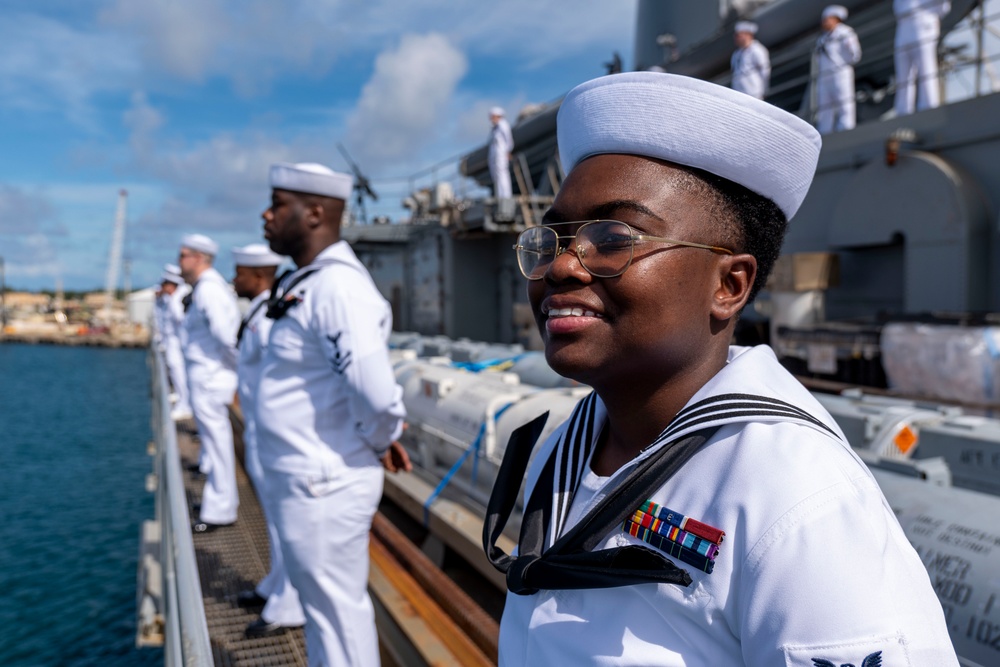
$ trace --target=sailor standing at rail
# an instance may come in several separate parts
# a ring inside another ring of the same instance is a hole
[[[263,606],[260,617],[247,626],[246,634],[251,637],[264,637],[280,634],[290,627],[300,627],[306,622],[297,592],[290,583],[284,564],[270,496],[267,492],[257,450],[256,421],[254,408],[261,363],[273,320],[266,317],[266,307],[278,268],[286,259],[271,251],[267,244],[253,244],[232,249],[235,266],[234,288],[238,297],[250,299],[250,307],[241,324],[237,335],[239,395],[244,422],[243,436],[245,469],[252,481],[263,511],[267,526],[270,551],[270,572],[254,589],[241,591],[238,596],[240,606]]]
[[[817,65],[817,110],[816,114],[817,128],[821,134],[852,129],[856,124],[856,113],[854,67],[861,59],[861,47],[855,31],[844,23],[848,15],[847,9],[840,5],[831,5],[824,9],[821,16],[822,32],[816,43],[815,54]]]
[[[758,99],[763,99],[769,84],[771,70],[768,50],[761,43],[755,39],[758,29],[757,24],[749,21],[738,21],[734,27],[734,40],[737,47],[731,58],[732,84],[733,89],[752,96]]]
[[[898,116],[910,114],[914,111],[937,107],[940,103],[940,83],[938,79],[938,58],[937,53],[941,19],[951,10],[950,0],[893,0],[893,10],[897,24],[895,39],[895,76],[896,80],[895,109]]]
[[[183,298],[191,291],[181,276],[179,267],[172,264],[165,264],[161,279],[161,289],[156,301],[157,324],[167,369],[176,399],[171,411],[171,418],[176,421],[192,418],[187,377],[184,358],[179,337],[179,329],[184,319]]]
[[[541,224],[520,233],[515,249],[549,364],[555,371],[595,389],[538,449],[528,472],[517,555],[506,555],[495,544],[512,509],[544,416],[513,433],[487,511],[483,538],[490,561],[506,575],[508,593],[500,628],[499,664],[506,666],[594,665],[686,667],[863,666],[958,667],[942,609],[922,563],[872,476],[822,405],[779,364],[771,348],[729,346],[741,312],[763,286],[780,251],[786,227],[806,197],[819,158],[821,139],[812,125],[776,107],[702,80],[668,74],[634,72],[595,79],[571,90],[562,102],[557,121],[558,147],[568,174]]]
[[[490,112],[490,120],[492,125],[488,150],[488,161],[490,173],[494,186],[494,195],[496,199],[512,198],[512,187],[509,162],[514,143],[510,126],[501,107],[491,107]]]
[[[387,340],[392,324],[391,309],[348,244],[340,239],[341,221],[353,178],[317,164],[278,164],[270,167],[271,205],[263,214],[265,236],[274,252],[290,256],[298,268],[278,281],[266,315],[274,320],[264,355],[256,401],[258,451],[289,577],[298,592],[305,614],[306,647],[310,665],[371,667],[380,664],[372,603],[367,592],[369,531],[383,488],[383,466],[391,471],[410,468],[404,450],[394,441],[401,433],[405,411],[388,356]]]
[[[202,533],[233,523],[237,520],[238,497],[235,472],[235,455],[228,409],[237,389],[235,342],[240,316],[235,295],[231,287],[212,265],[218,249],[217,243],[204,235],[190,234],[182,239],[179,260],[182,275],[193,291],[184,299],[185,317],[180,330],[188,377],[191,403],[202,449],[202,470],[207,476],[203,492],[199,520],[192,525],[193,532]]]

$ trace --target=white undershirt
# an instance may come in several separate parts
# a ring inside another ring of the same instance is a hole
[[[574,495],[570,510],[567,517],[566,525],[568,529],[581,520],[591,506],[591,502],[601,487],[608,481],[609,477],[603,477],[594,473],[588,463],[585,469],[584,474]]]

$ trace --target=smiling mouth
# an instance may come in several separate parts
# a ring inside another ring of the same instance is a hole
[[[545,315],[550,319],[553,319],[567,317],[590,317],[603,318],[603,315],[592,311],[581,308],[563,308],[559,309],[555,308],[549,308]]]

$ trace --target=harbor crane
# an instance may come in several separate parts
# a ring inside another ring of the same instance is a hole
[[[105,295],[104,306],[101,312],[101,319],[107,322],[112,321],[113,317],[112,313],[115,300],[115,294],[118,282],[123,250],[127,211],[127,192],[124,188],[119,193],[114,229],[109,253],[105,284]]]

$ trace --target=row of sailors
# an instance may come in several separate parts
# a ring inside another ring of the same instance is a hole
[[[900,116],[940,105],[940,94],[937,76],[937,45],[940,34],[940,19],[950,11],[950,0],[893,0],[893,9],[897,24],[895,40],[895,77],[896,81],[895,112]],[[861,59],[861,48],[856,32],[845,23],[849,12],[843,5],[829,5],[821,14],[821,34],[816,43],[814,54],[815,97],[811,106],[815,109],[817,130],[822,134],[850,129],[856,125],[854,67]],[[732,88],[763,100],[770,79],[769,51],[755,38],[758,25],[747,20],[736,23],[734,39],[737,47],[731,58]]]
[[[231,286],[213,266],[219,245],[205,235],[191,234],[182,239],[178,266],[165,266],[157,314],[164,352],[177,398],[173,413],[175,420],[193,414],[202,446],[197,470],[206,477],[198,520],[191,527],[197,535],[236,523],[238,506],[234,448],[227,408],[237,393],[244,416],[245,465],[267,520],[272,570],[254,589],[241,592],[237,600],[243,606],[263,606],[260,618],[247,627],[248,636],[270,636],[304,624],[310,665],[378,665],[378,651],[373,608],[368,595],[368,532],[383,489],[383,470],[410,469],[405,451],[395,442],[402,430],[405,411],[388,356],[387,340],[392,326],[391,309],[347,243],[339,239],[340,222],[353,179],[316,164],[276,164],[271,168],[272,204],[263,214],[265,238],[270,242],[232,249],[237,270]],[[288,256],[299,267],[276,280],[276,272]],[[241,320],[236,297],[250,298],[250,309]]]
[[[514,431],[504,454],[484,522],[484,549],[508,585],[499,638],[499,663],[507,667],[567,665],[662,665],[666,667],[958,666],[942,607],[921,562],[872,476],[827,411],[779,364],[770,348],[730,346],[740,313],[766,282],[788,225],[807,195],[818,161],[822,139],[810,124],[776,107],[709,82],[668,74],[637,72],[598,78],[572,90],[558,109],[558,147],[567,176],[541,224],[522,231],[514,248],[550,365],[556,372],[594,388],[566,422],[541,439],[545,414]],[[291,257],[296,266],[244,320],[238,367],[255,366],[244,410],[253,419],[263,504],[275,531],[289,582],[299,596],[310,665],[379,665],[371,601],[367,596],[368,532],[386,469],[409,465],[395,443],[405,415],[387,355],[391,311],[338,230],[351,179],[318,165],[281,165],[271,169],[272,201],[263,218],[271,252]],[[181,274],[193,290],[181,328],[192,406],[202,437],[214,426],[207,403],[234,391],[235,298],[210,264],[217,248],[203,237],[188,237],[181,252]],[[517,550],[509,555],[497,544],[524,481],[524,506]],[[207,524],[235,506],[209,508],[212,477],[228,466],[211,459],[201,519]]]

